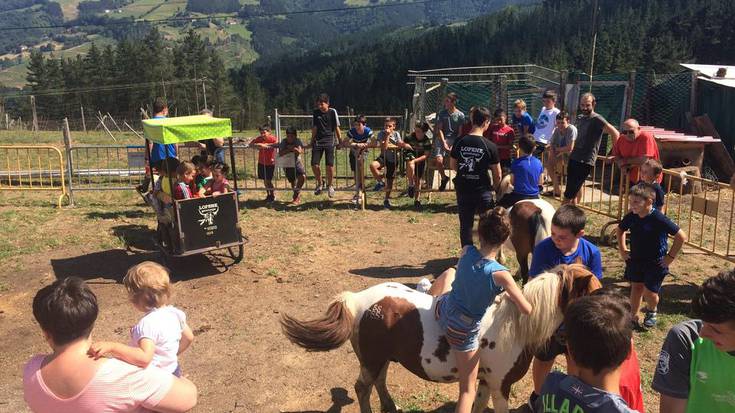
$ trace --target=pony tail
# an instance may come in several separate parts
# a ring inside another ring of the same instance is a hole
[[[299,320],[284,313],[280,322],[284,333],[291,342],[309,351],[329,351],[337,348],[344,344],[352,335],[355,312],[352,293],[346,292],[336,298],[329,306],[323,317],[311,320]]]

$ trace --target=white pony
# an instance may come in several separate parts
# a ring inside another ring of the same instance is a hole
[[[458,380],[455,358],[450,355],[450,347],[435,318],[436,298],[399,284],[390,282],[377,285],[357,293],[344,292],[334,300],[323,317],[308,321],[301,321],[285,314],[281,323],[285,334],[290,341],[310,351],[328,351],[339,347],[349,339],[362,367],[355,388],[361,413],[371,413],[370,396],[373,385],[377,387],[382,410],[392,412],[398,411],[386,387],[386,376],[389,363],[396,360],[414,374],[424,379],[437,382],[454,382]],[[563,313],[570,302],[576,298],[590,293],[601,286],[597,278],[582,265],[561,265],[550,272],[536,277],[525,285],[523,293],[533,307],[531,315],[522,315],[505,293],[499,295],[483,317],[480,330],[480,349],[479,384],[473,411],[479,413],[487,406],[490,398],[497,413],[507,412],[511,385],[521,379],[527,372],[533,353],[550,338],[563,319]]]

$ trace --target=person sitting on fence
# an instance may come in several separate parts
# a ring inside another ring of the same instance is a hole
[[[634,119],[628,119],[624,123],[620,134],[623,138],[616,141],[612,148],[611,155],[615,157],[615,162],[623,172],[628,174],[628,178],[631,185],[633,185],[639,181],[639,170],[641,165],[650,159],[659,159],[659,150],[654,136],[649,132],[641,130],[639,123]]]
[[[612,296],[592,295],[579,298],[573,301],[566,310],[564,321],[568,357],[576,372],[573,376],[557,372],[549,374],[537,399],[534,404],[534,411],[540,413],[546,412],[629,413],[636,413],[620,395],[620,381],[624,362],[630,356],[632,335],[631,312],[624,302]]]
[[[181,200],[193,198],[196,189],[195,182],[196,168],[192,162],[184,161],[178,166],[176,171],[177,177],[176,183],[173,189],[174,200]]]
[[[186,316],[183,311],[169,304],[172,288],[168,270],[159,264],[151,261],[145,261],[130,268],[123,279],[128,295],[129,300],[135,308],[145,314],[130,331],[131,339],[129,345],[115,342],[102,341],[93,343],[89,349],[89,353],[95,360],[104,357],[114,358],[139,367],[145,368],[152,365],[178,377],[181,377],[181,369],[177,358],[190,346],[194,339],[193,332],[186,322]]]
[[[228,193],[232,191],[229,182],[226,177],[229,171],[229,167],[225,163],[214,162],[211,166],[212,174],[213,178],[208,183],[206,194],[209,195],[215,196]]]
[[[404,157],[406,161],[406,174],[408,183],[407,196],[414,199],[414,207],[421,210],[420,194],[422,179],[425,171],[426,161],[430,156],[433,144],[429,124],[425,122],[417,122],[412,133],[405,139],[405,146]]]
[[[159,170],[161,161],[166,158],[177,158],[177,144],[170,144],[148,143],[148,150],[150,151],[149,166],[149,172],[152,173],[152,169]],[[153,115],[152,119],[162,119],[168,117],[168,106],[166,102],[163,98],[159,97],[155,101],[153,107]],[[140,193],[147,193],[151,180],[151,176],[146,173],[143,183],[136,188]]]
[[[567,264],[579,263],[586,266],[598,279],[602,279],[602,270],[601,253],[597,246],[583,238],[586,221],[586,217],[583,210],[573,205],[563,205],[555,213],[552,218],[551,229],[551,236],[538,243],[533,251],[531,265],[529,269],[529,278],[532,278],[561,264]],[[552,338],[550,345],[535,354],[532,365],[532,376],[534,387],[530,400],[532,405],[540,392],[545,379],[553,367],[556,357],[567,352],[560,335],[562,331],[558,330]]]
[[[540,158],[549,143],[556,125],[556,118],[560,111],[555,105],[557,96],[554,90],[549,89],[544,92],[542,96],[542,101],[544,105],[536,119],[534,126],[535,130],[533,133],[534,138],[537,144],[536,151],[534,155]]]
[[[35,355],[26,365],[23,372],[23,385],[24,399],[32,412],[81,413],[108,412],[112,413],[155,412],[187,412],[197,404],[197,387],[185,378],[178,378],[163,370],[152,366],[144,369],[117,359],[102,359],[96,360],[88,355],[92,331],[99,312],[97,297],[82,279],[68,276],[40,289],[33,299],[33,315],[43,333],[44,338],[54,353],[47,355]]]
[[[514,103],[514,108],[511,120],[511,124],[514,129],[516,136],[523,136],[527,134],[535,134],[535,123],[533,118],[527,111],[527,107],[526,102],[522,99],[517,99]]]
[[[301,202],[300,194],[305,182],[306,176],[303,160],[301,156],[303,152],[304,146],[303,142],[297,137],[297,129],[289,126],[286,130],[286,137],[279,145],[279,157],[293,157],[293,166],[288,166],[284,167],[285,174],[293,190],[292,204],[297,205]]]
[[[465,245],[455,271],[453,267],[445,271],[433,284],[428,293],[437,298],[435,314],[440,327],[444,332],[456,360],[459,383],[459,398],[454,412],[463,413],[470,412],[475,396],[479,362],[478,356],[480,323],[488,308],[494,301],[497,295],[505,290],[507,299],[517,306],[519,313],[527,315],[531,313],[532,306],[525,297],[508,270],[495,260],[500,247],[509,237],[511,229],[507,210],[497,207],[480,217],[477,230],[480,242],[480,249],[472,245]]]
[[[396,119],[390,118],[385,118],[383,130],[378,133],[377,140],[381,149],[381,153],[376,160],[371,163],[370,168],[374,178],[377,182],[373,191],[385,190],[385,198],[383,204],[384,208],[388,209],[392,207],[389,200],[393,186],[397,163],[397,151],[393,148],[388,148],[389,145],[393,145],[399,148],[405,148],[405,144],[402,140],[400,133],[396,129]],[[381,169],[385,172],[383,177]],[[385,178],[386,183],[383,183],[383,178]]]
[[[265,201],[270,203],[275,201],[275,197],[273,179],[275,168],[275,161],[276,149],[278,142],[277,138],[270,133],[270,127],[267,123],[259,127],[259,136],[250,141],[250,146],[259,148],[257,168],[257,178],[262,179],[266,188],[267,195]]]
[[[449,154],[458,136],[461,127],[465,122],[465,114],[457,108],[458,97],[456,93],[451,92],[446,95],[443,104],[445,108],[436,114],[434,133],[434,147],[432,155],[434,156],[436,168],[439,172],[441,179],[439,190],[444,192],[450,177],[446,174],[444,164],[445,159]]]
[[[534,151],[536,147],[536,142],[531,134],[521,136],[518,143],[520,151],[520,156],[512,162],[510,178],[510,184],[513,185],[513,191],[504,195],[497,203],[500,207],[511,208],[516,202],[527,199],[538,199],[542,182],[543,165],[540,160],[533,156]]]
[[[350,167],[355,179],[355,184],[356,192],[353,198],[353,203],[357,204],[360,200],[363,192],[362,184],[364,180],[364,171],[362,168],[368,146],[373,137],[373,133],[370,127],[366,126],[366,117],[363,115],[358,115],[353,122],[353,127],[348,131],[346,141],[342,144],[350,148],[349,159]]]
[[[698,319],[684,321],[672,327],[662,346],[651,388],[660,393],[660,413],[693,413],[697,412],[718,413],[731,413],[733,409],[733,389],[735,389],[735,332],[735,272],[731,269],[709,278],[700,286],[692,300],[692,312]]]
[[[491,140],[497,146],[500,159],[500,164],[503,171],[509,171],[511,166],[511,153],[515,139],[515,133],[512,127],[507,124],[507,116],[505,110],[501,109],[496,109],[493,115],[493,121],[488,129],[483,136]]]
[[[195,179],[195,183],[196,189],[193,197],[201,197],[205,196],[206,192],[206,187],[208,183],[212,178],[212,174],[209,162],[207,156],[196,155],[192,158],[191,162],[195,165],[197,172]]]
[[[640,182],[645,182],[651,184],[655,191],[656,195],[653,206],[656,209],[664,213],[666,212],[665,205],[665,192],[660,184],[663,170],[663,167],[660,161],[655,159],[649,159],[640,166]]]
[[[555,118],[556,126],[549,142],[548,150],[546,158],[546,167],[547,171],[551,176],[553,187],[553,197],[560,197],[561,193],[560,180],[562,172],[559,171],[559,167],[564,165],[568,158],[569,154],[572,150],[575,141],[577,137],[577,130],[575,126],[570,124],[570,117],[569,113],[565,111],[560,111]]]
[[[653,186],[648,183],[639,183],[630,190],[628,200],[631,211],[621,221],[617,230],[618,247],[620,255],[625,263],[624,278],[632,284],[630,296],[634,322],[638,325],[638,314],[642,297],[647,306],[643,310],[645,314],[643,326],[650,329],[656,325],[659,294],[663,280],[669,272],[669,267],[681,249],[686,239],[685,233],[673,222],[661,212],[652,207],[656,195]],[[626,249],[626,233],[630,229],[630,250]],[[671,250],[668,250],[668,235],[675,236]]]

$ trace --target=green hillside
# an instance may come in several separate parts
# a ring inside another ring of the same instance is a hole
[[[467,20],[498,9],[508,4],[528,4],[538,0],[439,0],[435,2],[411,4],[403,0],[118,0],[1,0],[0,5],[0,28],[9,27],[60,24],[64,23],[75,26],[69,29],[19,30],[5,31],[0,39],[0,83],[5,86],[21,87],[25,85],[24,74],[30,49],[39,49],[47,56],[72,56],[88,49],[91,41],[106,44],[132,37],[140,38],[150,29],[150,24],[134,24],[133,20],[181,19],[155,25],[167,42],[178,42],[188,30],[193,30],[219,51],[227,67],[237,67],[255,62],[262,66],[275,62],[284,56],[298,56],[323,45],[331,48],[336,40],[343,41],[364,35],[374,38],[408,27],[419,26],[427,27]],[[389,5],[393,7],[347,10],[324,13],[290,14],[316,10],[371,6]],[[184,18],[202,18],[213,14],[215,18],[191,21]],[[105,25],[105,23],[117,23],[130,19],[130,24]]]

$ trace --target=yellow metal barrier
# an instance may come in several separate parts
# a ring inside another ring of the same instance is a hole
[[[66,186],[66,175],[62,153],[58,148],[51,146],[0,146],[0,191],[60,191],[57,204],[61,208],[64,197],[69,198]]]

